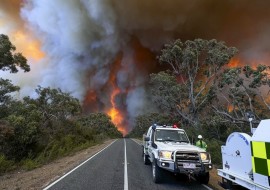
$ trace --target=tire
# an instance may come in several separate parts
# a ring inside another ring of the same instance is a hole
[[[143,153],[143,157],[144,163],[145,165],[149,165],[150,163],[149,156]]]
[[[209,180],[209,172],[205,172],[207,173],[202,173],[198,174],[197,179],[201,184],[208,184]]]
[[[233,185],[232,181],[226,179],[222,177],[222,185],[221,186],[225,189],[229,190],[233,190]]]
[[[162,181],[162,177],[163,173],[162,169],[158,166],[155,159],[154,159],[152,163],[152,170],[153,182],[156,183],[161,183]]]

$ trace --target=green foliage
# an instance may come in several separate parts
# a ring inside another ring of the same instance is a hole
[[[79,118],[78,120],[79,124],[85,127],[92,129],[98,134],[103,134],[111,138],[117,138],[122,137],[122,134],[117,130],[115,126],[112,122],[110,117],[107,115],[103,113],[91,113],[91,114]]]
[[[71,96],[70,95],[69,93],[65,93],[60,90],[62,89],[51,89],[50,87],[46,88],[44,88],[40,86],[39,85],[35,92],[38,94],[38,98],[35,101],[37,106],[38,104],[39,108],[39,109],[47,120],[53,120],[51,119],[58,120],[63,120],[80,113],[81,111],[81,107],[78,99],[75,98]]]
[[[130,137],[137,138],[142,138],[143,134],[147,132],[148,128],[153,124],[164,125],[164,124],[169,125],[176,123],[175,119],[170,116],[164,114],[154,113],[150,113],[143,115],[139,115],[136,119],[134,128],[133,129],[129,134],[128,136]]]
[[[220,141],[215,139],[210,139],[212,140],[207,140],[206,142],[208,146],[207,150],[211,155],[211,159],[213,164],[217,165],[219,167],[223,166],[222,165],[222,160],[221,149],[221,145],[222,145],[224,144]]]
[[[153,102],[155,102],[159,109],[169,114],[175,115],[177,114],[176,110],[181,108],[181,103],[185,103],[182,100],[187,98],[188,94],[181,93],[181,87],[178,83],[175,76],[172,75],[167,72],[160,72],[156,74],[154,74],[154,73],[150,75],[150,87],[152,99]]]
[[[3,34],[0,34],[0,70],[1,70],[5,71],[10,70],[11,73],[17,73],[18,71],[17,67],[19,67],[25,71],[25,72],[29,72],[30,71],[30,67],[27,63],[27,59],[20,53],[15,53],[13,52],[17,49],[16,48],[10,41],[8,36]]]
[[[85,143],[85,140],[82,138],[78,138],[79,136],[71,134],[67,134],[69,135],[58,135],[58,137],[49,142],[49,143],[42,152],[37,159],[40,162],[47,162],[53,160],[62,156],[65,156],[72,152],[75,148],[79,147],[80,145]]]
[[[19,165],[22,165],[22,169],[27,170],[31,170],[36,168],[40,166],[40,164],[35,160],[30,159],[26,159],[22,161],[21,162]]]
[[[4,79],[0,78],[0,104],[4,104],[11,100],[13,98],[10,95],[10,93],[14,92],[19,91],[20,88],[18,86],[14,86],[11,82],[10,80],[6,79]]]
[[[32,152],[34,146],[37,141],[39,123],[41,117],[32,106],[27,107],[23,102],[17,101],[18,102],[13,101],[10,109],[14,111],[8,115],[5,119],[6,121],[4,125],[2,125],[0,132],[3,136],[2,137],[3,140],[0,140],[1,143],[0,150],[2,152],[9,158],[19,160],[23,158],[28,156],[28,153]]]
[[[4,156],[6,155],[0,154],[0,174],[4,173],[13,169],[14,167],[14,161],[10,160],[9,160]]]
[[[211,40],[196,39],[193,41],[188,40],[183,43],[179,38],[177,40],[171,43],[165,45],[163,49],[161,50],[161,54],[158,58],[161,63],[170,65],[173,70],[177,75],[181,75],[184,77],[192,77],[186,82],[192,82],[200,72],[208,77],[212,76],[212,74],[216,73],[221,67],[228,63],[233,56],[237,53],[237,49],[233,47],[227,47],[224,42],[219,42],[215,39]]]
[[[14,86],[9,79],[4,79],[0,78],[0,119],[6,117],[9,113],[9,108],[10,104],[12,101],[12,93],[19,91],[20,88],[18,86]]]
[[[81,111],[81,107],[79,101],[71,96],[67,93],[63,93],[60,89],[55,89],[38,87],[36,91],[39,96],[35,99],[26,96],[22,101],[17,101],[10,98],[9,104],[6,103],[7,111],[0,121],[0,153],[5,156],[5,161],[14,160],[17,166],[22,166],[23,169],[31,169],[36,167],[39,165],[81,149],[103,141],[108,138],[117,138],[123,136],[115,127],[108,116],[100,113],[83,116],[76,118]]]

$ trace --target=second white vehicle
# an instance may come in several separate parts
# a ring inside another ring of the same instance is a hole
[[[171,126],[161,126],[153,125],[148,129],[147,133],[143,138],[143,153],[144,163],[148,164],[152,163],[152,169],[153,181],[157,183],[161,182],[163,177],[162,177],[164,170],[167,170],[174,173],[183,173],[188,175],[192,175],[199,181],[204,184],[207,184],[209,180],[209,171],[212,167],[210,154],[204,150],[191,144],[186,133],[183,129],[175,128]]]

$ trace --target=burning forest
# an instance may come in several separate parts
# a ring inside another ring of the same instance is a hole
[[[270,13],[267,8],[270,2],[261,0],[254,2],[239,0],[226,0],[218,1],[212,0],[170,1],[151,0],[138,2],[134,0],[129,1],[99,0],[90,1],[84,0],[23,0],[13,0],[7,1],[1,0],[0,13],[0,33],[8,34],[17,47],[27,58],[31,66],[31,72],[14,75],[2,72],[1,76],[9,78],[22,88],[19,96],[34,96],[34,89],[37,85],[48,87],[58,88],[70,93],[81,101],[85,113],[98,112],[104,112],[108,114],[121,132],[125,135],[130,131],[135,118],[140,114],[150,112],[152,106],[146,91],[149,74],[157,72],[162,69],[156,58],[164,44],[178,38],[184,40],[200,38],[207,39],[216,39],[239,49],[239,54],[230,62],[229,67],[240,65],[249,65],[253,67],[261,63],[268,65],[270,45],[269,30]]]

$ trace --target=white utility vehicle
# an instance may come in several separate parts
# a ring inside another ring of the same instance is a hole
[[[204,150],[191,144],[186,133],[183,129],[175,128],[171,126],[162,126],[152,125],[148,130],[147,134],[143,136],[143,153],[144,163],[148,164],[152,163],[152,171],[153,181],[157,183],[161,182],[164,174],[164,169],[174,173],[181,173],[189,175],[193,175],[196,179],[202,183],[207,184],[209,180],[209,170],[212,169],[210,154]]]
[[[218,175],[222,177],[222,182],[219,184],[226,189],[232,189],[234,185],[239,185],[246,188],[253,190],[270,190],[270,119],[267,120],[262,120],[259,124],[255,131],[251,128],[253,135],[251,136],[247,134],[238,132],[233,133],[227,138],[226,145],[221,147],[222,156],[223,168],[218,170]]]

